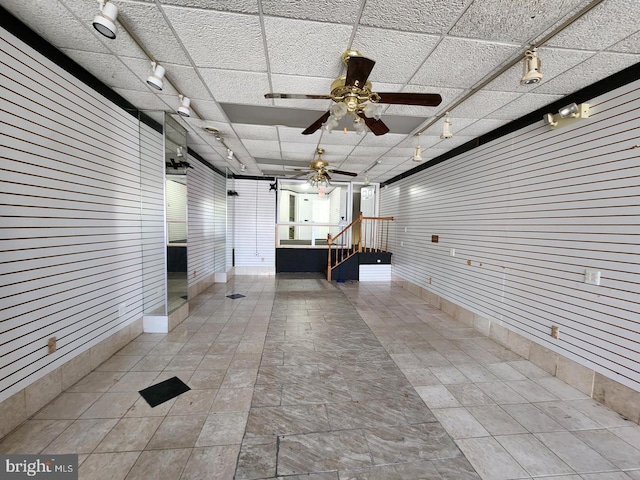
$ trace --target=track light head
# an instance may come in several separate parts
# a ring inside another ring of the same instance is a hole
[[[112,39],[116,39],[117,29],[116,21],[118,14],[118,9],[116,5],[108,1],[100,0],[101,6],[99,14],[95,16],[92,23],[94,27],[99,33],[108,38]]]
[[[543,76],[541,72],[541,61],[537,55],[535,48],[525,52],[525,56],[523,60],[523,74],[520,83],[523,85],[533,85],[538,83],[542,80]]]
[[[561,108],[558,112],[561,118],[567,118],[572,117],[574,118],[579,116],[579,109],[577,103],[573,103]]]
[[[241,172],[245,172],[246,170],[246,166],[244,164],[240,163],[240,170]]]
[[[232,159],[234,158],[234,152],[232,150],[228,149],[227,150],[227,159],[231,160]]]
[[[543,118],[544,122],[548,125],[553,127],[557,126],[558,121],[555,121],[554,116],[553,114],[549,113],[548,113],[543,116]]]
[[[165,73],[165,68],[155,62],[152,62],[153,71],[152,75],[148,77],[147,81],[148,85],[157,90],[162,90],[163,86],[163,80]]]
[[[442,133],[440,137],[442,139],[448,139],[453,137],[453,133],[451,132],[450,128],[453,123],[452,122],[448,116],[450,112],[446,112],[445,117],[443,124],[443,128]]]
[[[413,161],[416,162],[420,162],[423,160],[421,154],[421,148],[422,147],[418,146],[415,148],[415,152],[413,157]]]
[[[179,96],[179,97],[181,101],[181,104],[177,111],[178,114],[185,117],[190,117],[191,113],[190,106],[190,100],[189,98],[182,95]]]

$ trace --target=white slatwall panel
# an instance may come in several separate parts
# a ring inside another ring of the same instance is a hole
[[[640,148],[633,148],[640,143],[640,81],[590,101],[592,117],[567,128],[551,130],[540,122],[388,186],[382,190],[381,216],[395,216],[390,237],[395,274],[478,314],[501,321],[508,328],[632,388],[640,391]],[[603,272],[600,287],[583,283],[586,266]],[[554,340],[550,335],[551,324],[560,326],[560,340]],[[431,243],[431,235],[439,235],[439,243]],[[456,248],[455,257],[450,256],[450,248]]]
[[[167,178],[165,191],[166,197],[166,215],[168,234],[169,243],[185,243],[187,239],[187,209],[187,185],[177,181]]]
[[[363,264],[359,266],[359,281],[362,282],[372,281],[373,282],[390,282],[392,278],[392,270],[391,265],[387,264],[378,265],[374,264]]]
[[[188,170],[188,215],[189,219],[188,242],[188,258],[189,284],[195,284],[215,272],[224,272],[225,251],[224,253],[225,221],[226,208],[218,204],[226,201],[226,191],[223,198],[220,193],[220,178],[224,181],[223,177],[193,158],[188,159],[193,168]],[[223,249],[218,248],[221,241]],[[221,261],[216,256],[222,255]],[[223,267],[218,270],[220,263]]]
[[[229,203],[233,203],[234,215],[233,236],[235,252],[235,267],[270,267],[275,268],[275,238],[276,196],[274,191],[270,191],[269,181],[263,181],[244,179],[234,179],[234,190],[238,192],[238,196],[229,197]]]
[[[237,197],[231,197],[227,196],[227,212],[226,245],[226,254],[227,272],[235,265],[234,260],[235,251],[234,248],[234,241],[235,209],[236,201]],[[227,191],[234,190],[235,188],[235,179],[232,178],[227,179],[226,187]]]
[[[140,185],[143,269],[144,309],[144,314],[164,314],[166,307],[166,256],[164,191],[165,183],[163,143],[163,134],[142,123],[140,123],[140,152],[141,172]]]
[[[214,263],[214,271],[220,273],[226,272],[231,267],[231,262],[227,262],[226,242],[227,220],[227,194],[226,179],[223,175],[215,174],[213,178],[214,216],[214,232],[213,247],[215,252]]]
[[[0,40],[0,400],[4,399],[140,317],[142,312],[140,225],[140,181],[138,121],[4,31]],[[47,338],[57,336],[59,349],[47,356]]]

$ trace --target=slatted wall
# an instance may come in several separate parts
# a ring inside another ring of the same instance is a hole
[[[165,211],[164,190],[165,181],[164,166],[163,134],[140,122],[140,150],[141,174],[140,181],[142,244],[143,267],[144,313],[158,315],[165,314],[166,306],[166,269]]]
[[[216,174],[213,178],[213,190],[212,194],[214,199],[214,236],[213,240],[214,258],[214,271],[218,273],[224,273],[231,268],[231,262],[227,262],[226,242],[227,220],[227,189],[226,185],[227,179],[222,175]]]
[[[591,100],[591,117],[566,128],[551,130],[542,121],[381,189],[381,216],[395,216],[390,237],[394,274],[482,316],[502,321],[504,326],[636,390],[640,390],[640,81]],[[584,283],[586,267],[601,270],[601,286]],[[551,325],[560,326],[560,340],[550,337]],[[439,235],[439,243],[431,243],[431,235]]]
[[[234,190],[238,192],[238,196],[228,197],[233,204],[233,247],[235,251],[235,267],[263,267],[275,270],[275,235],[276,213],[276,196],[274,191],[270,191],[269,181],[242,179],[234,179]]]
[[[137,120],[4,31],[0,39],[0,266],[0,401],[7,397],[140,317],[142,312],[141,263],[139,138]],[[47,356],[47,338],[57,336],[58,351]]]
[[[224,186],[220,187],[220,177],[224,182],[224,177],[205,166],[195,159],[189,157],[189,162],[193,168],[188,170],[188,217],[189,221],[188,232],[188,267],[190,284],[198,283],[215,272],[224,272],[225,258],[224,246],[226,209],[219,204],[226,201],[226,192]],[[224,198],[218,191],[223,188]],[[222,249],[220,249],[220,242],[222,242]]]

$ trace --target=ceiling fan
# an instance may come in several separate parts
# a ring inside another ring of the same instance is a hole
[[[356,173],[338,170],[331,166],[321,157],[326,151],[322,148],[317,148],[316,151],[318,157],[310,163],[309,169],[290,178],[296,179],[310,174],[308,181],[313,186],[328,186],[331,179],[332,179],[329,173],[354,177],[359,174]]]
[[[363,56],[356,50],[346,50],[341,57],[347,68],[346,75],[338,77],[332,82],[330,95],[268,93],[264,95],[266,99],[330,99],[337,103],[316,121],[301,133],[307,135],[312,134],[322,127],[329,131],[338,126],[340,120],[347,114],[354,114],[354,130],[362,135],[367,127],[376,135],[383,135],[389,132],[389,128],[380,119],[382,107],[380,104],[396,104],[430,106],[437,106],[443,101],[439,94],[420,93],[378,92],[372,91],[372,86],[368,78],[376,62]]]

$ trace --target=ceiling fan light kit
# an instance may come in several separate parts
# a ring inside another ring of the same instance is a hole
[[[332,99],[336,104],[332,108],[301,133],[307,135],[312,134],[321,128],[328,132],[336,128],[343,117],[348,114],[354,117],[353,123],[354,129],[357,133],[362,134],[369,130],[377,136],[388,133],[389,129],[380,118],[382,113],[382,104],[398,104],[428,106],[438,106],[442,100],[440,94],[418,93],[381,92],[373,92],[371,83],[368,78],[376,62],[366,57],[356,50],[346,50],[341,57],[347,68],[347,75],[336,78],[332,83],[329,95],[314,95],[271,93],[265,94],[266,99]]]

